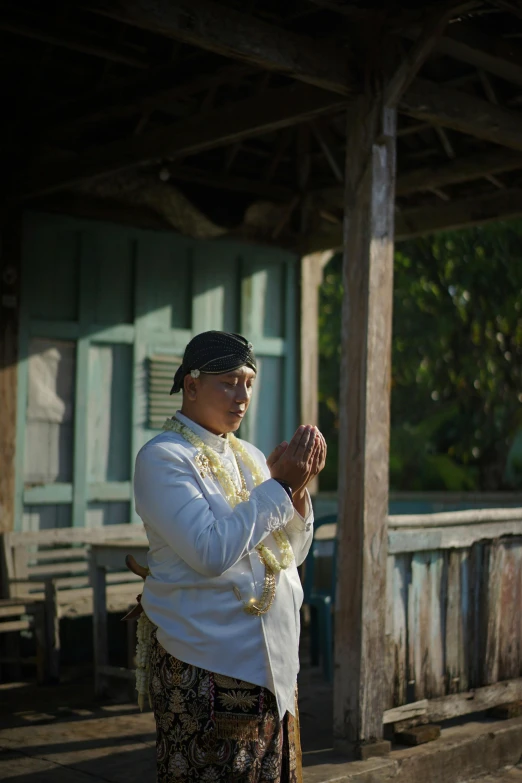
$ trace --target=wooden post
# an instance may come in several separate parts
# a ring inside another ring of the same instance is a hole
[[[318,325],[319,303],[319,287],[322,281],[324,268],[332,256],[334,251],[314,253],[301,258],[300,349],[300,421],[309,424],[318,425],[319,417],[318,407],[319,365],[319,330]],[[309,488],[312,495],[318,491],[318,483],[315,479]]]
[[[348,117],[345,193],[341,391],[340,404],[339,511],[339,548],[336,620],[334,708],[334,741],[339,749],[359,758],[386,753],[390,746],[383,739],[383,718],[386,687],[385,664],[385,628],[391,352],[396,119],[396,110],[385,107],[382,92],[370,88]]]
[[[107,691],[107,678],[103,672],[108,663],[108,639],[106,585],[106,568],[98,564],[96,558],[96,548],[93,547],[90,557],[90,578],[93,591],[93,651],[95,682],[95,696],[101,696]]]
[[[21,224],[18,216],[2,215],[0,263],[0,409],[2,413],[2,425],[0,429],[0,532],[8,532],[14,528],[15,505],[15,469],[18,339],[20,295],[21,247]]]
[[[60,637],[60,627],[59,606],[56,583],[54,579],[45,580],[45,606],[44,610],[45,616],[45,638],[46,650],[45,655],[47,672],[45,677],[52,682],[58,682],[60,678],[60,656],[61,652]]]

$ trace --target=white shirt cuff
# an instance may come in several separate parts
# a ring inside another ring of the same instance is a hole
[[[285,529],[289,532],[309,532],[312,526],[313,516],[313,510],[310,496],[308,490],[305,490],[305,516],[303,517],[295,508],[293,517],[287,525]]]

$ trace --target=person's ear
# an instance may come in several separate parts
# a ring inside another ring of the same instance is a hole
[[[191,401],[195,401],[197,397],[197,391],[199,384],[199,379],[193,378],[190,373],[185,376],[184,381],[184,393],[187,399]]]

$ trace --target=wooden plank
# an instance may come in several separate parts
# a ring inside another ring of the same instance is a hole
[[[462,625],[463,619],[461,609],[461,555],[459,551],[450,551],[448,559],[446,619],[444,636],[445,650],[446,687],[449,694],[460,690],[461,666]]]
[[[393,291],[393,252],[396,112],[383,106],[381,96],[369,91],[348,116],[346,149],[349,162],[345,172],[345,236],[344,240],[341,390],[340,399],[338,600],[336,604],[335,676],[334,689],[334,740],[339,749],[361,756],[363,742],[380,741],[383,735],[382,719],[386,700],[385,630],[388,492],[389,410],[391,351],[391,318]]]
[[[408,615],[409,671],[409,685],[413,687],[414,698],[417,700],[429,697],[428,670],[431,636],[429,627],[430,617],[430,601],[429,566],[431,553],[422,553],[413,555],[411,570],[412,576],[408,599]]]
[[[72,543],[104,543],[108,541],[125,541],[129,539],[135,539],[139,534],[135,527],[125,524],[121,524],[102,529],[78,529],[68,528],[10,533],[9,539],[13,548],[21,545],[25,547],[37,544],[41,546],[48,546]],[[145,542],[146,538],[142,526],[140,531]]]
[[[19,620],[15,621],[0,622],[0,633],[4,633],[11,632],[27,630],[31,629],[33,624],[31,620]]]
[[[473,525],[487,523],[502,523],[510,521],[522,521],[522,508],[477,508],[460,511],[453,511],[424,514],[389,515],[389,529],[405,528],[410,529],[416,528],[425,529],[431,528],[454,527],[466,525]]]
[[[442,606],[445,598],[443,580],[444,573],[443,568],[444,563],[443,554],[439,552],[431,553],[429,564],[429,580],[428,584],[429,594],[429,643],[426,651],[427,663],[426,679],[427,685],[427,694],[430,698],[445,695],[444,663],[444,620],[442,612]]]
[[[454,230],[522,216],[522,189],[517,188],[484,194],[480,196],[401,211],[396,215],[396,241],[404,240],[444,230]],[[301,253],[308,253],[341,248],[343,243],[342,230],[340,226],[330,226],[296,244]]]
[[[432,12],[428,9],[422,27],[415,36],[415,43],[403,58],[395,73],[386,86],[384,98],[386,105],[395,108],[403,94],[422,67],[441,37],[448,23],[455,12],[455,3],[450,1],[449,3],[442,3]]]
[[[23,498],[25,505],[58,504],[69,504],[72,502],[73,490],[73,484],[58,482],[54,484],[49,484],[42,486],[29,487],[24,489]]]
[[[45,637],[46,655],[48,663],[48,672],[51,680],[58,680],[60,675],[60,622],[58,594],[56,583],[50,580],[45,583],[44,593],[45,609],[44,617],[45,619]]]
[[[389,555],[388,560],[391,565],[391,583],[387,591],[387,604],[391,615],[390,622],[390,645],[391,649],[390,662],[391,689],[392,705],[404,704],[407,699],[407,684],[408,680],[407,663],[407,652],[408,630],[407,616],[408,610],[408,588],[411,578],[411,558],[407,555],[401,555],[395,556]]]
[[[428,701],[426,716],[430,721],[443,721],[477,712],[483,711],[495,706],[522,699],[522,677],[473,690]]]
[[[87,496],[89,501],[124,501],[130,499],[132,491],[131,481],[109,481],[107,482],[94,482],[88,485],[87,490]]]
[[[503,555],[499,601],[496,612],[499,616],[498,631],[499,640],[498,663],[498,680],[505,680],[515,678],[521,673],[520,646],[520,617],[522,602],[521,588],[522,582],[522,539],[515,542],[506,541],[502,543]]]
[[[298,315],[296,303],[297,295],[296,261],[291,261],[286,264],[285,294],[284,313],[286,353],[284,360],[283,401],[283,438],[289,441],[293,435],[298,425],[298,417],[297,413],[298,403],[298,390],[296,380],[298,372],[297,361],[298,350],[297,341],[297,333]]]
[[[93,552],[90,560],[91,581],[93,592],[93,651],[95,682],[95,693],[100,696],[106,688],[106,679],[99,668],[108,665],[107,605],[106,580],[106,570],[98,565],[96,558],[96,552]]]
[[[45,562],[53,560],[72,560],[81,558],[86,559],[89,549],[84,546],[75,546],[73,547],[66,547],[51,549],[40,549],[29,555],[30,562],[38,561],[39,562]]]
[[[521,114],[503,109],[487,101],[459,91],[439,86],[431,81],[417,78],[403,96],[400,103],[400,111],[416,119],[439,125],[517,150],[522,150]]]
[[[518,217],[522,215],[522,189],[510,189],[487,194],[462,200],[458,200],[426,207],[420,207],[402,212],[397,218],[397,238],[403,240],[443,230],[455,230],[466,227]]]
[[[147,0],[87,0],[85,5],[88,9],[126,23],[227,57],[231,57],[265,69],[272,70],[326,89],[347,94],[355,89],[355,81],[348,72],[347,59],[343,51],[283,28],[278,27],[209,0],[158,0],[152,10]]]
[[[300,420],[307,423],[317,425],[319,421],[319,403],[318,399],[319,383],[319,333],[318,324],[319,302],[319,286],[322,280],[324,268],[334,253],[328,251],[324,253],[312,254],[301,259],[300,312]],[[318,482],[316,478],[310,489],[311,493],[316,494],[318,487]]]
[[[445,55],[495,75],[513,84],[522,85],[522,53],[513,41],[507,41],[501,37],[485,33],[467,20],[467,24],[455,24],[450,27],[447,35],[440,39],[435,48],[437,54]]]
[[[427,714],[429,703],[427,699],[425,699],[413,703],[407,704],[385,711],[383,718],[383,724],[386,725],[392,724],[425,716]]]
[[[101,176],[154,162],[164,158],[175,159],[232,144],[237,141],[271,132],[311,120],[315,117],[341,110],[346,102],[343,98],[310,86],[293,84],[287,87],[268,89],[261,97],[257,95],[215,110],[204,115],[196,115],[167,128],[162,128],[84,152],[81,159],[61,163],[43,164],[40,168],[34,167],[21,178],[19,197],[32,197],[53,191]]]
[[[1,222],[0,289],[0,408],[2,412],[2,425],[0,429],[0,532],[7,532],[15,527],[17,450],[17,413],[19,342],[19,331],[21,278],[21,223],[18,216],[4,214]]]
[[[522,168],[522,155],[508,150],[495,150],[459,159],[446,164],[429,166],[403,173],[398,177],[397,186],[397,195],[404,195],[433,188],[439,188],[462,182],[472,181],[487,175],[492,175]]]
[[[487,565],[487,591],[484,597],[483,614],[484,621],[483,630],[485,637],[485,644],[483,664],[483,684],[495,684],[499,680],[500,612],[500,604],[504,555],[504,548],[500,542],[496,541],[488,545],[487,552],[488,556]]]
[[[467,548],[480,541],[487,540],[491,541],[506,536],[520,536],[522,532],[522,521],[516,522],[477,523],[473,526],[460,526],[441,528],[434,528],[421,531],[417,528],[396,530],[390,530],[388,534],[388,546],[389,552],[395,554],[399,553],[431,551],[445,549],[460,549]]]

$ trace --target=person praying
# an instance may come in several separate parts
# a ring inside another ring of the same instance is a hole
[[[143,613],[139,619],[138,690],[142,698],[148,692],[156,721],[157,783],[191,782],[298,783],[302,780],[296,685],[299,665],[300,608],[304,597],[297,568],[305,559],[313,539],[313,513],[307,486],[325,466],[326,442],[315,426],[300,426],[289,443],[283,442],[266,458],[258,448],[234,436],[247,413],[256,383],[257,363],[252,344],[241,335],[209,330],[193,338],[187,346],[170,393],[183,392],[181,410],[165,422],[163,430],[140,450],[136,460],[134,483],[136,509],[144,524],[149,543],[148,564],[141,602]]]

